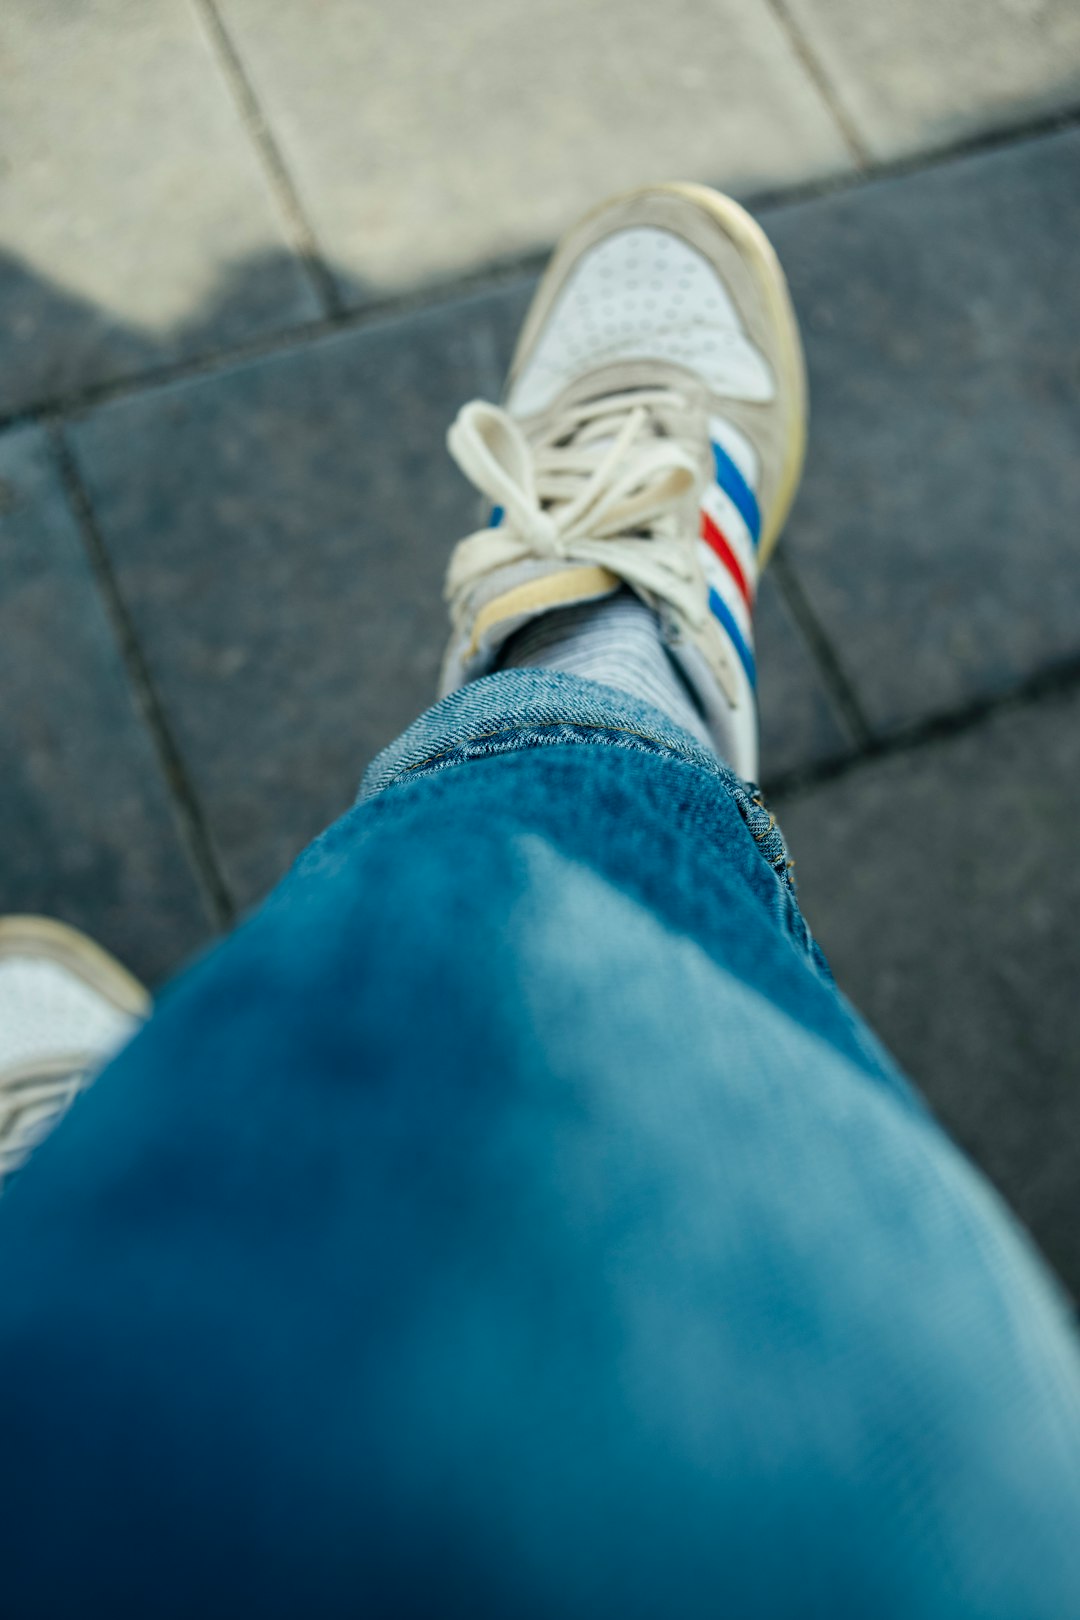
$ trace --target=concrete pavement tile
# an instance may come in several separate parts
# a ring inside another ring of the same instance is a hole
[[[445,431],[457,406],[476,389],[493,341],[483,302],[441,309],[360,333],[344,333],[228,372],[120,401],[93,414],[75,431],[74,443],[114,564],[222,856],[228,881],[243,904],[256,899],[280,876],[296,851],[350,803],[367,760],[432,701],[445,633],[441,578],[452,543],[477,524],[476,499],[445,452]]]
[[[1005,713],[963,736],[861,766],[851,775],[775,805],[794,856],[807,918],[829,956],[838,979],[923,1090],[936,1112],[1003,1191],[1073,1291],[1080,1294],[1080,1191],[1076,1175],[1076,1144],[1080,1137],[1080,1026],[1074,1013],[1080,973],[1080,871],[1071,857],[1071,837],[1080,817],[1080,697],[1076,693]]]
[[[74,7],[65,0],[7,0],[0,17],[0,52],[4,61],[4,160],[0,168],[0,411],[7,411],[316,316],[317,305],[289,251],[251,145],[194,13],[186,0],[88,0]]]
[[[44,431],[27,427],[0,436],[0,760],[0,911],[49,914],[79,926],[103,943],[144,979],[155,982],[211,933],[172,816],[155,754],[132,702],[124,671],[83,547],[54,468]]]
[[[883,730],[1004,690],[1042,666],[1080,653],[1080,558],[1074,515],[1080,507],[1080,281],[1075,272],[1075,245],[1080,233],[1080,132],[1073,131],[767,214],[765,221],[786,267],[804,328],[811,380],[811,439],[805,480],[784,542],[810,600],[852,678],[872,723]]]
[[[898,5],[867,4],[865,0],[785,0],[787,7],[868,150],[878,159],[889,159],[946,144],[1080,104],[1080,9],[1073,0],[907,0]]]
[[[315,19],[310,6],[266,5],[263,0],[224,0],[221,10],[327,255],[370,292],[415,284],[548,243],[580,213],[611,191],[658,179],[701,178],[746,193],[845,171],[851,164],[834,121],[765,0],[671,0],[661,8],[644,0],[536,0],[529,8],[482,0],[447,7],[441,0],[414,0],[407,13],[373,0],[320,0]]]

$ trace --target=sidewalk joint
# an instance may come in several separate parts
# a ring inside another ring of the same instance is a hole
[[[955,709],[927,715],[882,735],[876,733],[864,747],[832,756],[808,766],[797,767],[774,778],[764,777],[764,787],[771,799],[793,799],[814,788],[845,779],[880,760],[916,753],[937,743],[965,735],[1000,714],[1021,711],[1058,698],[1067,698],[1080,694],[1080,653],[1053,662],[998,693],[977,697]]]
[[[202,20],[207,35],[237,106],[243,124],[255,148],[289,236],[324,316],[330,318],[342,314],[343,307],[335,282],[301,202],[299,193],[237,49],[213,0],[193,0],[194,8]]]
[[[71,507],[122,658],[136,706],[147,729],[170,794],[179,832],[198,882],[211,922],[221,932],[234,922],[237,911],[214,850],[210,832],[137,635],[134,621],[127,607],[72,450],[58,420],[45,423],[63,487]]]
[[[787,0],[766,0],[781,29],[786,35],[795,55],[813,84],[837,127],[856,169],[861,172],[868,171],[872,166],[872,158],[854,122],[848,114],[820,59],[800,25],[794,19]]]
[[[858,696],[854,685],[810,602],[794,564],[781,547],[773,556],[770,566],[782,596],[813,656],[829,695],[846,724],[858,749],[870,748],[874,741],[874,733]]]

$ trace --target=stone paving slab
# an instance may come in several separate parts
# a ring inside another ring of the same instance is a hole
[[[842,985],[898,1056],[944,1122],[1000,1187],[1076,1295],[1080,1295],[1080,1190],[1075,1167],[1080,1128],[1080,1027],[1075,1014],[1080,978],[1080,873],[1070,843],[1080,817],[1080,694],[1073,694],[1003,713],[966,735],[860,766],[850,776],[775,805],[797,864],[801,901]]]
[[[0,436],[0,788],[0,912],[30,912],[56,916],[81,927],[114,951],[142,978],[156,982],[211,932],[178,837],[153,750],[132,702],[116,646],[42,429],[27,427]]]
[[[811,435],[806,478],[784,541],[816,613],[848,671],[874,727],[886,730],[1009,688],[1037,668],[1080,653],[1080,553],[1075,522],[1080,503],[1080,278],[1076,273],[1076,244],[1080,237],[1080,131],[1036,140],[768,214],[765,221],[787,269],[806,336],[811,384]]]
[[[5,0],[0,20],[4,86],[3,162],[0,166],[0,413],[106,380],[138,373],[157,363],[196,355],[315,316],[318,308],[286,241],[254,152],[189,0],[84,0]]]
[[[465,398],[497,391],[512,328],[529,290],[523,287],[330,339],[226,372],[105,406],[78,426],[72,439],[107,546],[234,893],[245,904],[265,893],[298,848],[348,804],[366,761],[432,701],[446,631],[440,584],[452,543],[477,524],[476,498],[444,451],[445,429]],[[766,756],[773,771],[847,748],[796,632],[765,593]]]
[[[307,5],[267,5],[265,0],[222,0],[221,10],[323,248],[368,293],[416,284],[491,260],[546,246],[581,212],[611,191],[663,178],[703,179],[744,194],[847,171],[852,164],[837,125],[767,0],[668,0],[662,8],[647,0],[535,0],[527,7],[496,0],[413,0],[408,9],[352,0],[321,0],[315,17]]]
[[[860,0],[783,0],[869,153],[879,159],[895,158],[1011,126],[1023,120],[1080,105],[1080,9],[1074,0],[906,0],[888,5]]]

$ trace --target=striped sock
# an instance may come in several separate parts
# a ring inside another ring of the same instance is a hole
[[[541,667],[559,670],[624,691],[656,707],[710,749],[715,748],[690,691],[663,643],[655,614],[625,586],[611,598],[550,611],[529,622],[506,641],[499,668]]]

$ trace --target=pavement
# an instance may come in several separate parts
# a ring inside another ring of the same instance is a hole
[[[53,913],[89,930],[155,986],[267,892],[300,847],[348,803],[365,762],[430,700],[443,636],[440,575],[454,540],[473,525],[473,497],[445,455],[444,429],[463,399],[494,395],[545,250],[577,211],[619,186],[675,176],[723,185],[757,211],[786,263],[808,350],[814,416],[806,481],[760,601],[764,781],[795,853],[805,909],[839,977],[967,1151],[987,1170],[1073,1292],[1080,1292],[1080,879],[1070,853],[1080,807],[1080,310],[1080,11],[1071,0],[901,0],[888,8],[851,0],[572,0],[414,0],[408,9],[368,0],[8,0],[0,25],[6,88],[0,218],[0,910]]]

